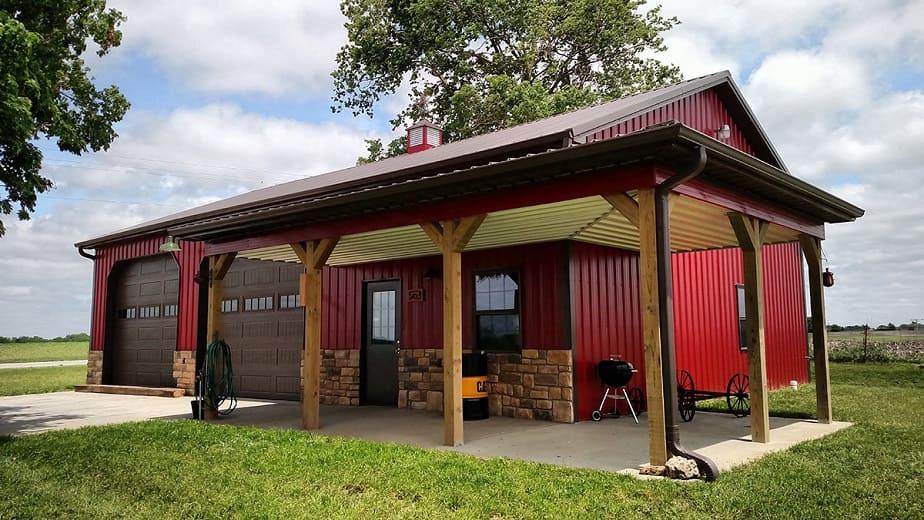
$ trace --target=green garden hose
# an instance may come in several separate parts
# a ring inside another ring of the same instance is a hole
[[[237,405],[237,401],[233,387],[233,371],[230,346],[224,340],[218,340],[207,346],[203,373],[205,404],[221,415],[228,415],[233,412]]]

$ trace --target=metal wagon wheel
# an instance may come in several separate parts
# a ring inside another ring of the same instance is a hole
[[[691,374],[687,370],[682,370],[678,378],[678,407],[681,417],[684,422],[688,422],[692,420],[695,414],[696,407],[695,398],[695,385]]]
[[[683,394],[679,400],[678,407],[681,417],[684,422],[690,422],[694,417],[696,410],[696,403],[693,394]]]
[[[646,403],[645,400],[644,395],[641,389],[637,387],[632,387],[628,392],[628,397],[633,409],[638,416],[645,411],[645,407]]]
[[[750,413],[749,390],[749,375],[739,373],[732,376],[728,383],[726,391],[727,394],[726,399],[728,410],[737,417],[744,417]]]

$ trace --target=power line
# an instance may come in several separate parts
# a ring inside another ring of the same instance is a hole
[[[41,199],[50,199],[72,201],[90,202],[109,203],[131,205],[136,205],[157,206],[178,208],[179,207],[186,207],[185,205],[157,203],[145,201],[141,202],[100,199],[83,198],[79,197],[66,197],[47,195],[42,195]]]

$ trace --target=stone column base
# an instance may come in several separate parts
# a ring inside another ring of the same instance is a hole
[[[103,351],[95,351],[91,350],[88,353],[86,384],[91,385],[97,385],[102,384],[103,356]]]
[[[195,395],[195,387],[196,351],[175,351],[173,362],[173,376],[177,387],[185,390],[187,395]]]

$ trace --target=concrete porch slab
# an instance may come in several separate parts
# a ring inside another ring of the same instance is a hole
[[[404,444],[436,449],[451,449],[479,457],[502,457],[574,467],[637,474],[637,468],[647,461],[647,427],[644,414],[637,426],[631,418],[606,419],[602,421],[565,424],[497,417],[482,421],[465,421],[465,445],[454,449],[443,446],[443,419],[439,413],[380,407],[321,406],[321,434]],[[61,392],[23,396],[0,397],[0,435],[18,435],[50,430],[151,419],[191,419],[190,399],[89,393]],[[681,444],[713,459],[722,471],[749,462],[769,453],[786,449],[797,443],[821,437],[847,427],[849,423],[820,424],[811,420],[771,418],[771,443],[763,444],[749,442],[749,419],[722,414],[698,412],[694,421],[681,425]],[[300,403],[283,401],[241,400],[234,414],[212,422],[217,425],[245,425],[269,428],[301,429]]]

